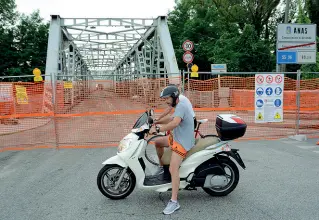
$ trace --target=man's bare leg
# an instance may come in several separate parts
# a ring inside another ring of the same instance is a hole
[[[171,214],[175,211],[180,208],[180,206],[177,200],[178,193],[179,189],[180,182],[179,169],[180,165],[182,162],[183,158],[175,152],[173,150],[172,152],[170,164],[170,168],[169,169],[171,174],[172,186],[172,194],[171,199],[164,210],[163,211],[164,214]]]
[[[180,182],[179,169],[181,162],[182,164],[183,158],[179,155],[176,152],[172,151],[171,159],[170,163],[170,167],[169,169],[171,174],[172,184],[172,195],[171,199],[174,201],[177,201],[177,197],[179,189]]]
[[[164,153],[164,147],[168,147],[169,146],[168,142],[168,138],[166,135],[165,137],[161,137],[157,138],[155,142],[155,146],[157,153],[157,154],[159,161],[160,166],[163,166],[163,163],[161,159]]]

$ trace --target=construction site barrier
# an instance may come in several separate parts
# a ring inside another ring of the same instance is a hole
[[[178,77],[151,74],[142,78],[138,75],[128,77],[121,80],[114,80],[109,76],[100,76],[69,81],[62,81],[63,77],[57,76],[54,81],[47,81],[36,83],[32,82],[33,76],[24,77],[26,82],[0,82],[0,151],[42,148],[100,147],[115,146],[130,130],[140,115],[149,108],[155,108],[157,118],[167,105],[159,97],[161,90],[172,82],[178,83],[180,89],[191,101],[198,119],[207,118],[209,122],[201,126],[200,131],[204,134],[216,134],[215,123],[216,116],[221,113],[231,113],[240,116],[248,125],[247,131],[244,137],[238,140],[257,139],[271,139],[284,137],[297,134],[304,134],[314,137],[319,136],[319,74],[315,73],[309,74],[307,79],[297,80],[296,73],[285,73],[283,102],[284,108],[284,121],[279,123],[255,123],[255,73],[226,73],[219,76],[208,73],[199,73],[199,77],[190,77],[187,73]],[[300,97],[299,106],[296,99]],[[98,77],[103,79],[93,79]]]

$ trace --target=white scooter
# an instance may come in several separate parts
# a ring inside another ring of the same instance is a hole
[[[180,189],[191,190],[196,190],[197,187],[202,187],[205,192],[213,196],[225,196],[235,189],[239,180],[239,171],[236,165],[229,157],[233,157],[244,170],[246,167],[236,149],[231,149],[229,141],[241,137],[245,134],[247,126],[243,120],[235,115],[227,114],[219,114],[216,119],[216,127],[218,136],[212,135],[203,136],[197,139],[194,147],[188,152],[186,157],[181,164],[179,172],[180,174]],[[151,110],[145,112],[136,122],[131,132],[120,141],[117,154],[103,162],[104,167],[100,171],[97,177],[97,184],[99,189],[103,195],[111,199],[122,199],[130,195],[136,186],[144,190],[151,190],[161,192],[171,190],[171,181],[169,167],[171,152],[170,148],[166,149],[162,158],[164,165],[164,173],[157,176],[151,175],[147,176],[145,171],[146,167],[145,163],[149,158],[146,153],[146,148],[150,141],[161,135],[157,135],[145,141],[145,138],[149,132],[153,124],[153,118],[154,112]],[[209,120],[205,119],[197,121],[200,124]],[[226,169],[231,171],[226,174]]]

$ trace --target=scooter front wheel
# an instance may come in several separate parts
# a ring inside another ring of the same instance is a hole
[[[130,169],[124,170],[124,168],[118,165],[114,164],[106,164],[100,171],[97,177],[97,184],[100,191],[103,195],[111,199],[116,200],[122,199],[130,195],[133,191],[135,187],[136,183],[136,179],[134,174]],[[123,171],[125,172],[123,176],[122,180],[119,184],[118,181]],[[114,171],[116,172],[111,172]]]

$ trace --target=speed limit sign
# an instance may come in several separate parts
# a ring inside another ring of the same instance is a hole
[[[188,51],[186,51],[183,55],[183,61],[186,63],[191,63],[193,61],[194,57],[192,53]]]
[[[186,40],[183,44],[182,46],[184,51],[192,51],[194,47],[193,41],[192,43],[190,40]]]

